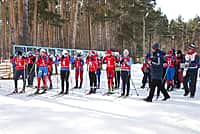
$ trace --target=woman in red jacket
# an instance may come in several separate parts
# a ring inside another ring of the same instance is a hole
[[[65,51],[64,49],[62,57],[60,58],[61,70],[60,68],[61,82],[61,90],[60,94],[68,94],[69,90],[69,83],[70,67],[70,58],[69,53],[66,49]],[[64,87],[66,81],[66,90],[64,90]]]
[[[15,65],[15,73],[14,77],[15,91],[14,89],[13,93],[18,93],[18,86],[17,82],[20,77],[21,76],[22,76],[23,82],[23,88],[21,92],[20,90],[20,93],[24,93],[25,91],[26,80],[25,75],[26,75],[25,72],[25,67],[26,63],[25,59],[22,55],[22,52],[20,51],[18,51],[18,53],[17,57],[14,58],[13,61]]]
[[[98,61],[97,63],[97,57],[95,51],[92,50],[89,55],[86,59],[86,63],[88,68],[89,68],[89,72],[90,86],[90,90],[88,94],[96,93],[97,83],[97,81],[96,74]]]
[[[114,85],[113,83],[115,82],[113,82],[115,71],[114,72],[115,68],[115,58],[112,54],[112,51],[111,50],[107,50],[107,54],[106,52],[107,55],[105,56],[103,61],[105,62],[107,66],[106,68],[108,83],[108,94],[112,94],[114,92],[114,88],[113,85]]]

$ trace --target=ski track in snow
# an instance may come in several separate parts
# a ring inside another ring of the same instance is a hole
[[[131,90],[131,96],[125,99],[116,97],[120,95],[121,90],[116,90],[114,95],[106,96],[102,96],[106,91],[107,84],[105,71],[102,72],[102,76],[101,89],[97,90],[97,94],[93,95],[85,95],[89,90],[89,79],[85,70],[84,75],[84,80],[83,89],[71,89],[69,96],[56,97],[52,97],[60,91],[60,77],[56,76],[53,76],[53,84],[55,89],[53,89],[42,95],[31,97],[27,97],[27,95],[35,91],[32,89],[28,89],[26,94],[19,95],[5,96],[13,90],[14,82],[11,80],[0,80],[0,134],[76,134],[162,134],[200,134],[200,104],[199,81],[198,79],[196,98],[192,99],[188,97],[183,97],[183,90],[180,89],[170,93],[171,99],[165,102],[160,101],[162,98],[157,101],[155,100],[151,103],[147,103],[141,100],[146,97],[148,93],[146,89],[137,89],[140,95],[141,96],[136,96],[135,91]],[[142,72],[140,71],[141,65],[133,65],[132,78],[137,88],[141,87]],[[70,75],[70,87],[74,86],[74,72],[72,71]],[[19,86],[22,86],[22,80],[19,81]],[[132,85],[130,89],[133,89]]]

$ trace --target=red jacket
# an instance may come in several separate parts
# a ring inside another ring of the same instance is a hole
[[[34,64],[35,60],[35,56],[31,55],[32,56],[28,56],[26,59],[27,64]]]
[[[76,70],[83,70],[84,61],[83,61],[82,57],[77,57],[74,62]]]
[[[25,60],[27,59],[23,58],[19,59],[19,57],[15,57],[13,60],[14,64],[16,65],[15,68],[17,70],[24,70],[25,68],[26,61]]]
[[[47,62],[48,66],[48,72],[51,72],[53,70],[52,66],[54,63],[52,59],[53,58],[48,57],[48,64]]]
[[[121,70],[130,71],[131,70],[131,66],[127,63],[130,63],[130,57],[125,57],[127,58],[123,57],[121,61]]]
[[[146,63],[144,63],[141,69],[143,72],[148,69],[150,69],[150,65]]]
[[[166,62],[169,68],[170,67],[174,67],[175,60],[173,56],[167,56],[166,58]]]
[[[96,56],[88,56],[86,59],[86,64],[87,64],[89,68],[89,72],[93,72],[97,70],[97,68],[98,64],[97,66],[98,62]]]
[[[61,57],[60,62],[61,60],[61,70],[65,68],[69,68],[70,64],[70,57],[69,56],[65,57],[63,57],[65,56]]]
[[[39,56],[37,62],[36,61],[37,66],[41,67],[48,66],[49,62],[49,60],[48,56]]]
[[[107,66],[107,69],[113,69],[114,71],[115,65],[115,60],[114,56],[108,56],[104,57],[104,58],[103,62],[104,60]]]

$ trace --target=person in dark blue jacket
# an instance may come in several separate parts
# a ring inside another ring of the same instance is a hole
[[[184,96],[187,96],[190,92],[190,97],[193,98],[194,98],[196,90],[196,86],[198,70],[199,66],[199,57],[197,53],[198,52],[195,52],[196,45],[194,44],[190,44],[188,48],[188,52],[185,56],[185,68],[187,68],[186,74],[184,78],[183,84],[184,86],[185,92]],[[189,89],[188,84],[189,80],[191,82],[190,87]]]
[[[151,103],[154,95],[155,89],[156,87],[161,91],[164,96],[163,102],[164,101],[165,101],[170,98],[169,93],[168,95],[167,91],[162,88],[162,80],[163,70],[163,66],[164,58],[162,53],[160,49],[160,45],[159,43],[155,43],[152,47],[153,53],[153,57],[151,59],[151,68],[150,66],[151,74],[151,85],[149,95],[148,97],[143,100]]]

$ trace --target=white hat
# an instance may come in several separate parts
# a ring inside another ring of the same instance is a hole
[[[83,51],[81,50],[77,50],[77,54],[78,54],[82,55],[83,53]]]
[[[42,54],[42,52],[45,53],[46,51],[46,50],[42,48],[40,51]]]
[[[63,55],[70,53],[66,50],[63,50],[62,54],[63,52]]]
[[[119,56],[119,52],[115,52],[115,56]]]
[[[123,54],[125,54],[129,55],[129,52],[126,48],[123,52]]]

